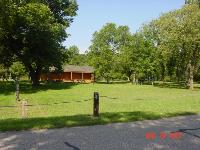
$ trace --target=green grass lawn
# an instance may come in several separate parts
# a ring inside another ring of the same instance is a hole
[[[68,126],[76,126],[100,124],[104,124],[114,122],[124,122],[149,119],[156,119],[181,115],[200,114],[200,88],[196,88],[192,91],[170,84],[158,86],[146,85],[134,85],[127,83],[105,84],[81,84],[59,83],[53,83],[46,85],[42,85],[41,87],[34,89],[26,82],[21,82],[21,93],[20,97],[23,99],[28,99],[28,119],[21,119],[21,110],[18,104],[15,103],[15,85],[11,82],[4,83],[0,82],[0,131],[30,129],[53,128]],[[93,104],[92,98],[95,91],[100,93],[100,118],[92,118]]]

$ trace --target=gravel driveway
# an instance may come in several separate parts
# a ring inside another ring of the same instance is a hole
[[[185,116],[177,117],[166,119],[156,120],[140,121],[128,123],[118,123],[106,125],[101,125],[82,127],[65,128],[59,129],[42,130],[32,131],[10,132],[0,132],[0,150],[35,150],[40,149],[44,150],[48,149],[53,150],[125,150],[153,150],[157,149],[166,150],[200,150],[200,115],[194,115],[192,116]],[[179,137],[174,137],[171,132],[176,133],[181,133]],[[159,136],[164,133],[166,136]],[[182,132],[175,132],[180,131]]]

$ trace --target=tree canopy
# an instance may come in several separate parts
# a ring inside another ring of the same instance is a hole
[[[68,0],[57,0],[53,1],[49,0],[29,0],[25,1],[5,0],[0,1],[0,32],[2,33],[0,37],[0,55],[2,59],[2,63],[9,65],[16,60],[22,62],[29,73],[33,86],[38,85],[39,77],[41,72],[43,68],[51,66],[61,66],[64,61],[66,57],[62,43],[68,36],[65,30],[69,26],[72,21],[72,17],[76,15],[77,6],[76,1]]]
[[[68,49],[67,48],[66,54],[68,58],[65,63],[72,65],[76,65],[81,66],[88,65],[87,59],[87,55],[85,54],[81,54],[79,48],[75,45],[70,46]]]
[[[96,77],[102,77],[109,83],[110,80],[115,78],[119,75],[117,74],[118,66],[118,56],[120,52],[120,49],[125,46],[130,35],[129,28],[126,26],[121,26],[117,27],[114,23],[107,23],[101,30],[94,33],[93,35],[92,44],[89,49],[90,50],[88,54],[89,64],[93,65],[96,69]]]
[[[190,6],[185,6],[181,9],[173,12],[168,13],[160,17],[156,22],[159,32],[158,34],[160,35],[161,39],[160,47],[165,47],[165,50],[168,50],[168,57],[169,59],[173,58],[175,62],[175,67],[181,69],[185,70],[181,72],[186,72],[185,76],[188,82],[188,87],[193,88],[193,77],[195,73],[199,68],[200,50],[199,46],[200,36],[199,20],[200,18],[200,10],[198,6],[196,5],[188,5]]]
[[[89,49],[88,55],[90,62],[96,69],[96,74],[108,80],[118,76],[119,72],[121,77],[123,76],[127,77],[131,81],[135,82],[147,80],[148,81],[160,80],[165,81],[175,81],[179,82],[184,81],[188,88],[193,89],[193,81],[195,77],[199,75],[200,61],[200,28],[199,24],[200,16],[200,11],[197,1],[188,1],[188,5],[183,6],[182,8],[162,15],[157,19],[153,20],[149,23],[142,26],[136,33],[132,34],[127,26],[118,26],[112,23],[106,24],[100,31],[96,31],[93,36],[92,43]]]

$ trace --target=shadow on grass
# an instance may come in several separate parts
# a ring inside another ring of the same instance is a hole
[[[69,89],[73,86],[77,85],[77,83],[69,83],[59,82],[55,82],[41,83],[41,85],[37,87],[33,88],[30,83],[31,82],[25,81],[20,81],[20,89],[21,93],[35,93],[41,91],[45,91],[50,89],[55,90]],[[1,82],[0,80],[0,92],[1,94],[8,95],[14,92],[15,92],[15,83],[13,81],[9,81]]]
[[[115,84],[130,84],[132,82],[126,81],[112,81],[108,83],[105,81],[98,81],[93,84],[112,84],[110,85]]]
[[[93,98],[89,98],[87,99],[79,100],[65,101],[50,103],[48,103],[44,104],[46,103],[36,104],[29,104],[26,106],[31,107],[46,106],[50,106],[63,104],[76,103],[80,103],[89,101],[93,100]],[[1,105],[0,108],[10,108],[19,107],[17,105]],[[119,99],[117,97],[113,97],[103,96],[99,96],[105,98],[107,100],[114,100]]]
[[[178,82],[180,83],[174,82],[155,82],[154,85],[156,87],[165,88],[169,88],[184,89],[188,89],[188,88],[185,82]],[[200,86],[196,84],[195,86],[194,84],[194,89],[200,89]]]
[[[99,96],[105,98],[112,100],[119,99],[117,97],[113,97],[105,96]]]
[[[104,124],[120,122],[127,122],[143,120],[152,120],[159,119],[165,117],[171,117],[183,115],[193,115],[196,113],[188,112],[179,112],[175,113],[163,114],[163,115],[150,112],[134,111],[136,112],[119,112],[113,113],[109,112],[105,113],[101,113],[99,118],[95,118],[89,115],[82,115],[68,116],[64,116],[40,118],[36,118],[18,119],[10,119],[0,120],[0,131],[14,131],[19,130],[38,129],[60,128],[63,127],[82,126],[91,125]]]
[[[158,82],[154,83],[155,88],[156,87],[165,88],[172,88],[183,89],[187,89],[187,88],[184,82],[179,83],[171,82]]]

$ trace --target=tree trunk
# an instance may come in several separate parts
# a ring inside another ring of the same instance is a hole
[[[139,81],[139,79],[137,77],[135,80],[135,84],[138,85]]]
[[[163,64],[161,64],[161,80],[164,81],[165,77],[165,65]]]
[[[132,84],[135,84],[136,82],[136,77],[135,72],[132,76]]]
[[[32,86],[34,87],[39,86],[40,75],[41,73],[42,68],[39,66],[38,66],[35,71],[32,67],[33,66],[29,66],[29,72],[30,70],[29,74],[31,79]]]
[[[194,66],[190,63],[192,62],[190,60],[188,67],[188,88],[192,90],[193,90],[194,87],[193,86],[194,70]]]
[[[176,79],[179,84],[180,82],[180,77],[179,68],[177,68],[176,73]]]
[[[33,87],[35,87],[39,85],[39,79],[37,74],[35,73],[34,73],[30,75],[31,77],[31,82]]]
[[[132,72],[128,72],[127,75],[128,82],[132,83]]]
[[[109,84],[110,82],[108,76],[106,79],[106,83]]]
[[[151,85],[154,85],[154,78],[155,80],[154,76],[152,76],[151,81]]]
[[[19,94],[19,78],[17,77],[15,81],[16,87],[16,102],[19,101],[20,101]]]

